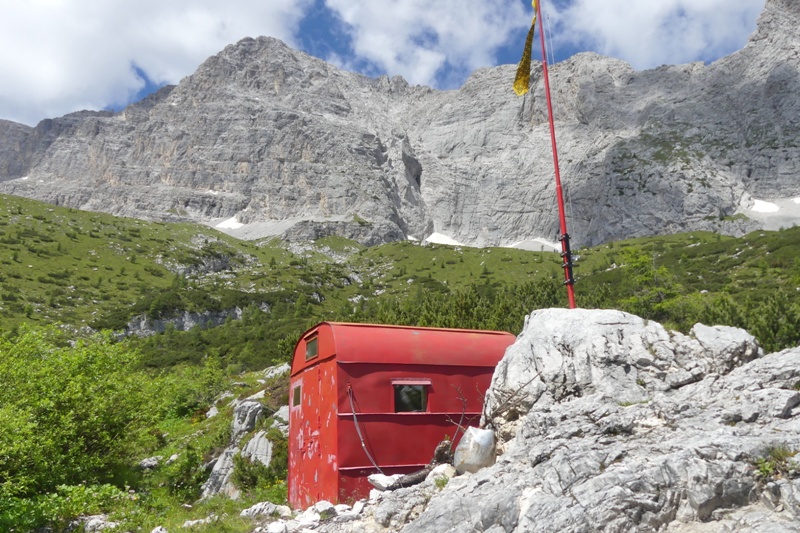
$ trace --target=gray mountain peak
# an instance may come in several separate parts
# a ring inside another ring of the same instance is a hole
[[[409,84],[401,78],[371,78],[344,71],[268,37],[246,38],[214,55],[175,87],[167,87],[118,113],[81,112],[42,122],[34,128],[0,120],[0,191],[62,205],[146,219],[197,221],[247,239],[279,234],[292,238],[314,238],[336,233],[369,244],[440,233],[469,245],[505,245],[538,237],[555,240],[558,234],[551,150],[540,64],[534,64],[531,93],[517,98],[511,88],[515,65],[478,69],[459,90],[443,91]],[[591,245],[619,238],[705,229],[737,234],[761,226],[762,221],[731,216],[752,206],[754,199],[785,199],[800,196],[800,73],[800,4],[787,0],[768,0],[753,36],[743,49],[711,64],[672,65],[639,72],[619,60],[584,52],[551,67],[557,138],[571,234],[576,245]]]

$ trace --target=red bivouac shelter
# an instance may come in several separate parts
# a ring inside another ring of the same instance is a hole
[[[289,461],[288,491],[290,504],[296,508],[305,508],[321,500],[337,503],[366,497],[371,489],[367,476],[380,470],[387,475],[415,472],[429,463],[438,444],[446,438],[456,438],[457,424],[474,425],[479,421],[485,395],[495,367],[516,337],[505,332],[323,322],[307,331],[297,343],[293,357],[290,384]]]

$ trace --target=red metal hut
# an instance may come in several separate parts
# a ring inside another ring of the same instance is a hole
[[[494,368],[515,337],[505,332],[323,322],[307,331],[297,343],[293,357],[290,386],[289,461],[289,501],[296,508],[307,507],[320,500],[339,502],[365,497],[371,487],[365,477],[379,470],[388,475],[414,472],[428,464],[438,443],[448,436],[454,438],[459,421],[464,425],[477,423]]]

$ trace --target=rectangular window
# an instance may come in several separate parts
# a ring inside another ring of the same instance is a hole
[[[310,360],[318,356],[318,339],[316,336],[306,340],[306,360]]]
[[[408,412],[427,412],[428,408],[428,390],[431,383],[429,379],[394,379],[392,383],[394,390],[395,408],[395,412],[399,413]]]
[[[301,385],[296,385],[298,386],[295,386],[292,392],[292,401],[291,406],[294,407],[299,407],[301,404]]]

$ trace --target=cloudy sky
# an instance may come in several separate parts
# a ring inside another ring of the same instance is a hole
[[[178,83],[208,57],[246,36],[272,35],[294,47],[347,69],[370,75],[401,75],[412,83],[442,88],[458,88],[474,68],[517,63],[533,11],[529,0],[17,0],[0,0],[0,118],[28,124],[82,109],[118,109],[162,85]],[[709,62],[743,47],[766,0],[548,0],[543,5],[556,62],[584,49],[624,59],[638,69],[699,60]]]

